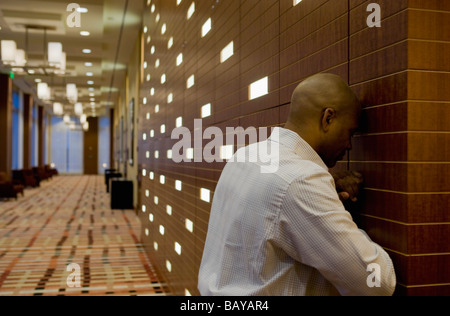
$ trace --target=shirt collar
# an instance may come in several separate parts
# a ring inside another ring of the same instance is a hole
[[[291,130],[279,127],[275,127],[272,132],[270,139],[270,141],[274,141],[279,143],[284,146],[293,150],[295,154],[299,156],[303,159],[311,161],[315,163],[324,169],[328,171],[329,169],[318,154],[306,141],[301,138],[298,134]],[[278,131],[279,138],[277,140],[275,136]]]

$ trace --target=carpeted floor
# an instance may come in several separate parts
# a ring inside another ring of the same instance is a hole
[[[140,222],[133,210],[119,211],[110,209],[110,196],[106,192],[103,176],[64,176],[60,175],[42,183],[40,188],[26,190],[24,198],[20,196],[18,200],[0,201],[0,296],[51,296],[64,295],[68,296],[133,295],[165,295],[164,285],[160,283],[140,243]]]

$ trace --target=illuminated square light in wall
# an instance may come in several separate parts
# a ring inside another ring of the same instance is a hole
[[[187,85],[187,89],[189,89],[193,86],[195,85],[195,77],[196,76],[192,75],[188,78],[187,82],[186,87]]]
[[[161,184],[165,184],[165,176],[164,175],[160,175],[160,182]]]
[[[181,255],[182,248],[180,244],[177,242],[175,242],[174,247],[175,252],[179,255]]]
[[[158,13],[155,18],[155,22],[158,23],[160,20],[160,14]]]
[[[146,158],[149,159],[150,157],[150,151],[146,151]]]
[[[293,0],[293,6],[295,6],[301,2],[303,0]]]
[[[164,23],[161,28],[161,34],[164,35],[165,34],[167,30],[167,26],[166,23]]]
[[[143,133],[142,137],[144,141],[147,139],[147,134],[145,133]]]
[[[234,55],[234,41],[231,41],[226,47],[222,49],[221,54],[221,63],[223,63]]]
[[[155,134],[154,130],[151,130],[150,133],[150,137],[153,138],[154,138]]]
[[[171,216],[172,214],[172,206],[168,205],[166,207],[166,213]]]
[[[182,181],[178,180],[176,180],[175,183],[175,189],[178,191],[182,191]]]
[[[189,8],[187,12],[187,19],[189,20],[195,12],[195,2],[192,2],[192,3]]]
[[[212,21],[210,17],[203,25],[202,28],[202,37],[205,37],[210,31],[212,27]]]
[[[186,150],[186,158],[191,160],[194,159],[194,150],[193,148],[189,148],[187,149]]]
[[[151,75],[149,74],[147,74],[146,79],[147,82],[151,80]]]
[[[203,188],[201,188],[200,192],[200,196],[201,200],[206,201],[204,202],[210,203],[210,192],[211,194],[210,190]]]
[[[149,221],[152,222],[154,221],[154,216],[151,212],[149,215]]]
[[[192,233],[193,233],[194,227],[194,223],[190,220],[186,218],[185,222],[185,226],[188,231]]]
[[[148,236],[149,236],[149,230],[147,227],[145,230],[145,235]]]
[[[153,96],[155,95],[155,90],[156,89],[152,88],[150,90],[150,95]]]
[[[211,103],[210,103],[208,104],[207,104],[203,106],[202,105],[201,112],[201,117],[204,118],[211,116]]]
[[[173,46],[174,40],[174,39],[172,36],[168,41],[168,49],[169,49]]]
[[[231,159],[234,153],[234,147],[235,146],[231,145],[220,146],[220,159],[224,160],[228,160]]]
[[[161,77],[161,84],[164,84],[166,81],[166,74],[163,74]]]
[[[146,114],[146,119],[149,120],[150,120],[151,116],[151,115],[148,111]]]
[[[159,150],[155,151],[154,155],[155,159],[159,159],[159,151],[157,151]]]
[[[177,56],[176,65],[179,66],[183,63],[183,54],[181,53]]]
[[[146,211],[146,205],[142,205],[142,207],[141,208],[143,213],[147,212]]]
[[[169,104],[173,102],[173,97],[174,99],[173,93],[170,93],[167,98],[167,103]]]
[[[147,173],[146,169],[143,169],[142,171],[142,175],[145,177]]]
[[[268,94],[268,77],[265,77],[253,83],[249,86],[249,99],[252,100],[263,96]]]
[[[158,68],[160,65],[160,59],[157,59],[155,62],[155,68]]]
[[[166,234],[165,233],[165,227],[162,225],[160,225],[159,228],[159,233],[162,235]]]
[[[172,265],[170,261],[168,260],[166,260],[166,270],[167,268],[168,272],[172,272]]]
[[[159,204],[159,197],[158,196],[154,196],[154,204],[157,205]]]
[[[166,125],[164,124],[162,124],[160,128],[161,135],[162,133],[163,135],[166,131]]]
[[[160,106],[159,105],[155,105],[155,113],[159,113],[160,110]]]
[[[154,45],[153,45],[150,50],[151,54],[153,55],[156,51],[156,49]]]
[[[146,26],[145,25],[143,30],[145,34],[146,33],[148,32],[148,27]]]
[[[172,156],[172,150],[170,149],[168,150],[167,151],[167,157],[168,159],[172,159],[173,154]]]
[[[146,69],[148,68],[148,63],[145,61],[143,65],[143,68]]]
[[[145,196],[148,197],[150,196],[150,191],[149,190],[145,190]]]
[[[155,5],[154,3],[151,7],[151,13],[154,13],[156,9]]]
[[[155,242],[153,244],[155,251],[159,250],[158,249],[158,244],[159,243]]]
[[[148,36],[147,39],[147,43],[148,45],[151,41],[151,36]]]
[[[147,103],[147,99],[145,96],[143,99],[143,104],[146,105]]]
[[[150,172],[149,176],[150,180],[154,180],[154,172]]]
[[[176,126],[177,128],[182,127],[183,123],[183,119],[182,117],[178,117],[176,120]]]

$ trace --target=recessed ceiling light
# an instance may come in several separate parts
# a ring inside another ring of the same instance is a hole
[[[93,66],[92,62],[86,62],[85,65],[87,67],[92,67]]]
[[[95,93],[90,93],[89,95],[90,97],[94,97],[95,95]]]
[[[90,34],[90,32],[86,31],[81,31],[80,34],[82,36],[89,36]]]
[[[38,83],[42,82],[42,80],[38,78],[34,80],[36,81],[34,82]]]
[[[87,81],[87,84],[92,85],[94,84],[94,81]]]
[[[86,54],[90,54],[92,52],[91,49],[83,49],[82,52]]]
[[[87,71],[86,76],[92,77],[94,74],[92,72],[88,72]]]
[[[91,87],[87,90],[92,91],[96,90],[92,87]]]
[[[82,13],[87,13],[88,11],[88,9],[83,7],[79,7],[81,8],[77,8],[77,12]]]

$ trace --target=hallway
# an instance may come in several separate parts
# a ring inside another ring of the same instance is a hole
[[[40,188],[26,190],[24,197],[20,196],[18,200],[0,201],[0,296],[9,296],[44,295],[48,296],[65,295],[69,296],[76,295],[92,296],[101,295],[121,295],[125,296],[136,295],[166,295],[143,249],[140,239],[141,222],[132,210],[120,211],[110,209],[109,196],[105,191],[104,176],[58,176],[42,183]],[[79,287],[69,287],[67,281],[68,275],[77,270],[66,271],[67,266],[73,263],[79,265],[80,271]]]

